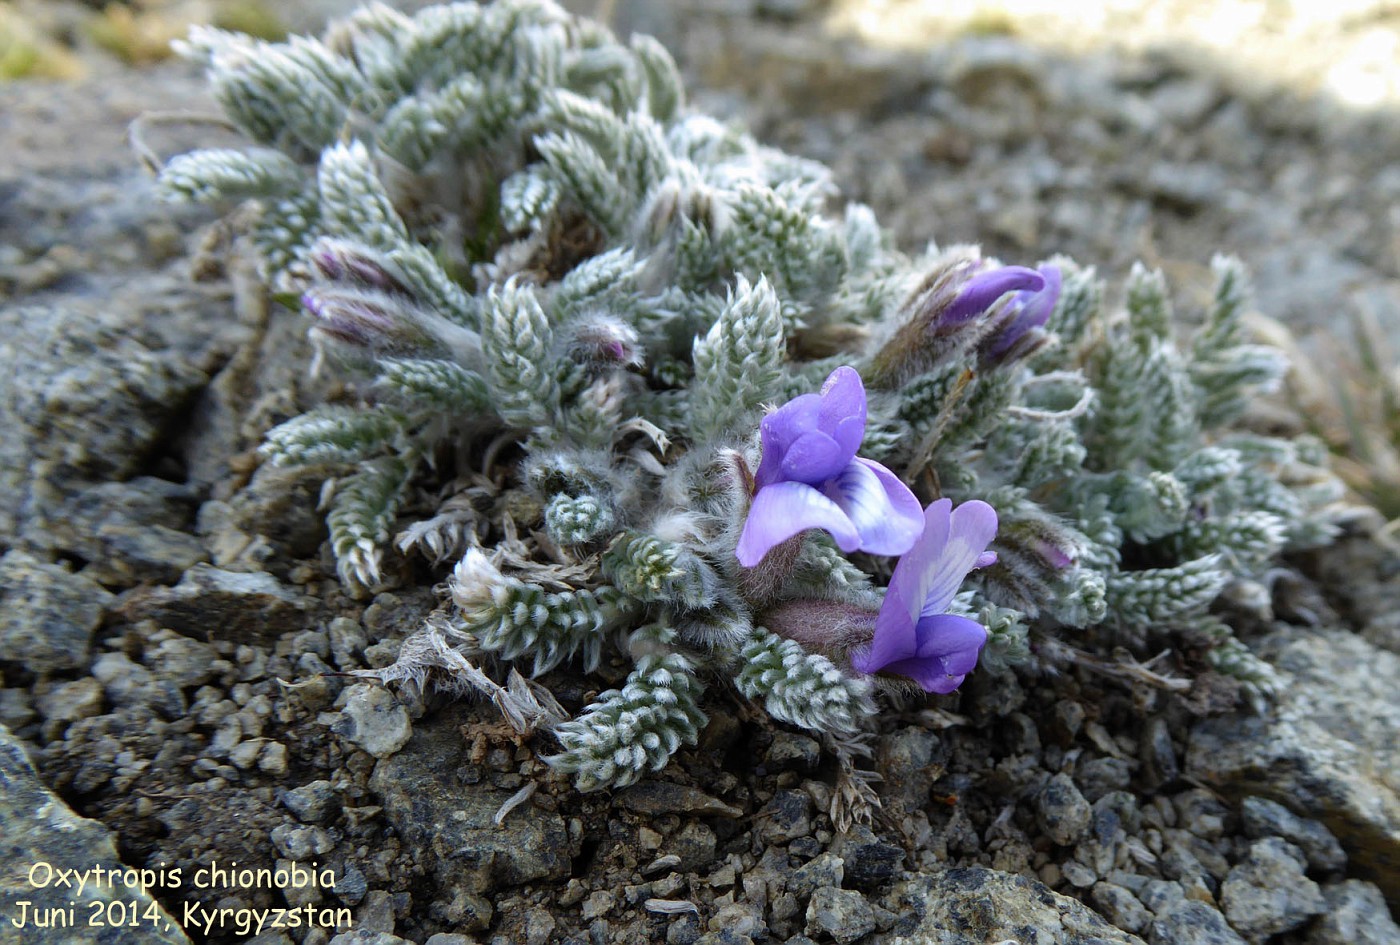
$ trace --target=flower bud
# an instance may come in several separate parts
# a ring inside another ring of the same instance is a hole
[[[616,367],[640,366],[643,362],[643,351],[639,343],[639,335],[632,326],[611,315],[599,313],[581,318],[573,324],[567,350],[572,360],[594,370]]]
[[[332,282],[347,282],[353,285],[406,295],[411,293],[391,270],[389,264],[376,253],[363,246],[349,241],[323,237],[317,243],[309,256],[317,272],[325,279]]]
[[[371,348],[418,349],[429,345],[430,341],[410,303],[401,297],[370,289],[358,289],[334,285],[320,285],[306,291],[301,298],[302,306],[318,321],[312,332],[358,347]]]

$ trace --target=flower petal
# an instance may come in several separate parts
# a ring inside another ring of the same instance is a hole
[[[998,523],[997,514],[991,506],[981,500],[969,500],[951,511],[947,541],[931,568],[921,615],[940,614],[945,612],[969,572],[977,563],[996,533]]]
[[[790,445],[804,434],[818,429],[821,401],[817,394],[804,394],[795,398],[763,418],[760,425],[762,450],[762,458],[754,479],[760,488],[782,480],[781,469],[783,459]]]
[[[917,497],[890,470],[876,462],[858,457],[836,476],[822,486],[822,491],[842,509],[859,533],[860,550],[879,555],[898,555],[910,551],[923,529]]]
[[[736,549],[737,558],[744,567],[754,567],[774,547],[789,538],[809,528],[820,528],[829,532],[844,552],[856,550],[860,545],[860,536],[850,519],[837,504],[811,486],[795,482],[779,482],[759,489],[751,506]]]
[[[942,660],[948,674],[966,674],[976,666],[980,652],[988,638],[988,632],[983,625],[968,617],[944,613],[921,618],[915,628],[915,634],[918,641],[916,656],[922,659],[936,657]]]
[[[782,479],[817,485],[838,475],[851,460],[851,456],[828,433],[816,430],[804,434],[794,440],[783,455],[780,468]]]
[[[835,439],[846,453],[842,467],[854,458],[864,435],[867,416],[867,401],[862,380],[854,368],[843,366],[830,373],[821,390],[821,405],[818,424],[820,429]]]
[[[876,618],[874,635],[869,645],[852,651],[850,655],[851,664],[858,672],[877,673],[888,665],[897,661],[912,658],[917,650],[917,640],[914,621],[908,617],[907,609],[898,599],[896,591],[891,587]]]
[[[947,543],[951,525],[951,499],[944,498],[931,503],[924,512],[924,527],[913,547],[897,562],[890,580],[882,613],[888,608],[899,607],[911,629],[919,618],[928,597],[928,592],[937,576],[937,562]]]
[[[1035,328],[1043,327],[1048,321],[1058,301],[1062,286],[1062,278],[1058,267],[1049,264],[1039,270],[1043,276],[1044,284],[1038,291],[1022,291],[1018,293],[1015,303],[1019,308],[1013,319],[992,339],[987,347],[987,355],[994,360],[1000,360],[1029,332]]]
[[[1045,277],[1036,270],[1018,266],[1007,266],[980,273],[967,281],[954,299],[939,316],[938,325],[943,327],[960,325],[985,312],[1004,294],[1014,291],[1025,291],[1038,292],[1045,286]]]

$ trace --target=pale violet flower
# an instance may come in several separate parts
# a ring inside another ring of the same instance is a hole
[[[970,570],[995,563],[996,554],[985,551],[997,531],[997,513],[987,503],[973,499],[954,508],[949,498],[934,502],[925,510],[923,531],[911,550],[898,561],[875,623],[874,635],[869,645],[852,651],[851,666],[861,673],[883,673],[913,678],[926,692],[947,693],[956,689],[975,666],[988,631],[972,618],[945,613]]]
[[[881,464],[856,456],[866,426],[866,397],[860,375],[848,365],[831,372],[819,394],[800,395],[764,418],[761,424],[762,460],[755,476],[756,492],[735,551],[742,566],[753,567],[775,546],[807,529],[820,528],[830,533],[844,553],[859,550],[882,555],[899,555],[910,549],[924,527],[919,502],[897,476]]]
[[[1042,271],[1019,266],[1002,266],[979,272],[966,281],[953,299],[939,315],[937,327],[943,331],[961,326],[982,315],[1005,294],[1015,291],[1019,296],[1025,293],[1037,293],[1045,288],[1046,278]],[[1058,269],[1055,276],[1058,282]]]
[[[981,354],[986,360],[994,362],[1014,361],[1026,356],[1038,348],[1046,339],[1043,329],[1057,304],[1062,287],[1062,277],[1058,266],[1046,265],[1037,270],[1043,282],[1040,286],[1019,289],[1004,310],[997,326],[981,346]]]

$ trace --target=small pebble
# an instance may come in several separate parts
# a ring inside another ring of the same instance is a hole
[[[816,933],[827,935],[842,945],[849,945],[872,932],[876,926],[873,910],[859,891],[828,887],[823,887],[813,894],[806,913],[808,935]]]
[[[1144,930],[1152,919],[1152,914],[1130,890],[1110,882],[1099,882],[1092,887],[1089,897],[1091,902],[1098,911],[1114,925],[1128,932],[1138,933]]]
[[[299,820],[305,823],[322,823],[334,814],[337,798],[336,791],[329,780],[319,779],[296,788],[281,792],[278,799]]]
[[[411,738],[411,724],[406,710],[389,691],[379,686],[359,684],[350,688],[340,718],[332,724],[331,731],[347,739],[376,758],[386,758],[398,752]]]
[[[1051,778],[1037,796],[1036,803],[1040,826],[1055,843],[1063,846],[1072,844],[1081,837],[1091,822],[1092,812],[1089,804],[1072,779],[1067,774],[1061,773]]]
[[[1303,851],[1310,867],[1325,873],[1339,872],[1346,867],[1347,857],[1336,837],[1321,823],[1300,817],[1282,805],[1261,797],[1247,797],[1242,804],[1243,823],[1245,835],[1252,839],[1279,837],[1295,845]]]

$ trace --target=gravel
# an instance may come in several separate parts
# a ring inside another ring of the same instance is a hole
[[[1303,851],[1310,869],[1323,873],[1337,873],[1346,867],[1346,855],[1336,838],[1320,822],[1299,817],[1281,804],[1261,797],[1246,797],[1241,805],[1245,836],[1253,839],[1277,837],[1288,841]]]
[[[1301,850],[1281,838],[1272,837],[1252,842],[1244,858],[1230,870],[1220,889],[1220,903],[1227,918],[1234,928],[1247,938],[1262,939],[1295,929],[1312,917],[1324,911],[1325,901],[1319,886],[1302,873],[1306,862]]]

